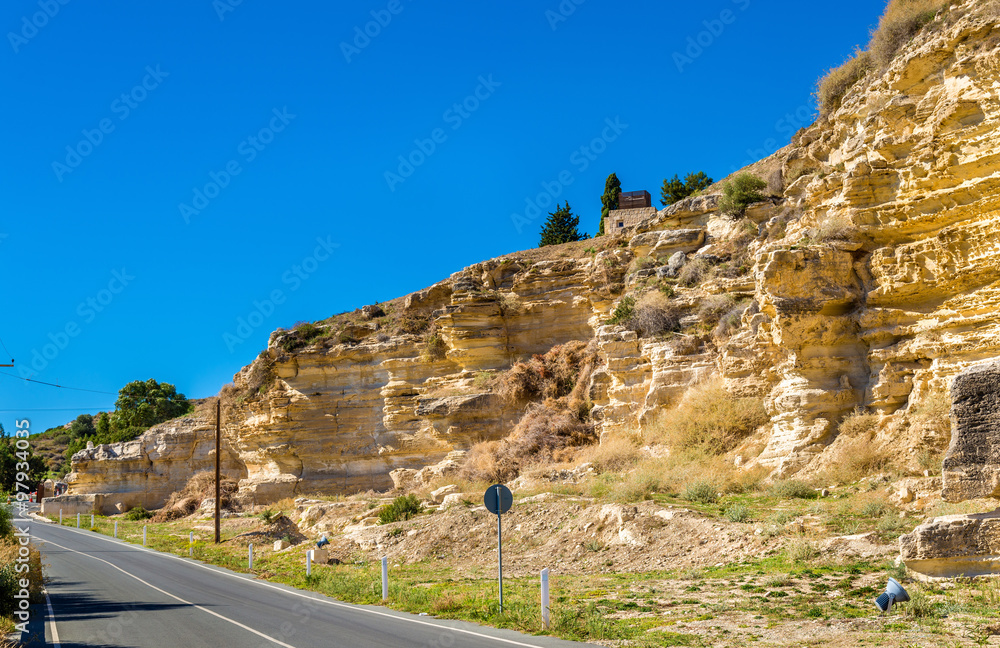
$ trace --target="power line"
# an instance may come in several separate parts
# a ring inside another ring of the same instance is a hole
[[[8,351],[10,350],[8,350],[3,342],[2,338],[0,338],[0,346],[2,346],[7,355],[11,356],[13,363],[13,354]]]
[[[22,377],[4,372],[0,372],[1,375],[27,382],[39,384],[64,389],[85,392],[112,395],[119,395],[115,392],[111,392],[66,386]]]

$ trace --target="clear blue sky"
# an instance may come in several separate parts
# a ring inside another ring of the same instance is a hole
[[[154,377],[195,398],[213,395],[264,348],[270,331],[418,290],[471,263],[535,245],[543,215],[518,228],[514,221],[544,189],[569,202],[586,232],[595,232],[606,175],[616,171],[625,190],[646,189],[655,196],[664,177],[701,169],[717,179],[782,145],[811,112],[816,77],[864,41],[885,4],[880,1],[843,0],[833,12],[824,4],[754,0],[713,0],[697,3],[572,0],[524,3],[478,2],[439,4],[417,0],[271,3],[257,0],[191,0],[89,3],[78,0],[8,0],[0,6],[3,154],[0,169],[0,250],[6,265],[0,335],[19,365],[8,373],[110,394],[69,391],[0,376],[0,420],[9,432],[23,415],[38,432],[89,411],[112,408],[117,390],[128,381]],[[276,290],[283,301],[272,309],[265,302]]]

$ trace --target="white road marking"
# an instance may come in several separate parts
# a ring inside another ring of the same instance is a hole
[[[150,552],[162,557],[175,559],[217,574],[237,579],[243,582],[264,587],[319,603],[397,620],[435,628],[441,630],[448,630],[510,645],[526,648],[545,648],[536,644],[530,644],[442,624],[428,622],[405,616],[399,616],[364,607],[307,595],[299,591],[286,589],[261,580],[247,577],[213,568],[199,562],[188,560],[175,555],[128,543],[122,540],[115,540],[101,534],[97,534],[59,525],[44,518],[44,521],[74,533],[81,533],[91,538],[100,539],[130,548],[134,550]]]
[[[43,590],[45,597],[46,604],[49,616],[50,632],[54,648],[61,648],[58,632],[56,627],[55,618],[49,595],[48,595],[47,590]]]
[[[151,588],[169,597],[237,626],[274,643],[285,648],[296,648],[289,644],[282,642],[252,628],[204,607],[193,603],[166,591],[132,574],[108,561],[58,544],[50,540],[44,540],[48,543],[63,549],[104,563]]]

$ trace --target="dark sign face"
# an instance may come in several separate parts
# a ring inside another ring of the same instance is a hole
[[[506,512],[510,509],[513,502],[513,497],[511,491],[505,486],[501,484],[494,484],[487,489],[484,495],[484,503],[488,511],[495,514],[501,514]]]

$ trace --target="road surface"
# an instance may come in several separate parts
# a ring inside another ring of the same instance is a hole
[[[32,629],[38,633],[32,645],[64,648],[114,646],[145,648],[300,648],[336,646],[345,648],[392,647],[567,648],[584,644],[408,614],[380,607],[351,605],[317,594],[267,582],[195,561],[142,548],[87,531],[36,521],[31,524],[31,534],[42,552],[51,607],[35,605]]]

